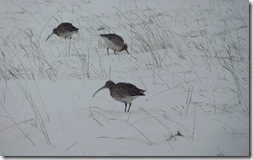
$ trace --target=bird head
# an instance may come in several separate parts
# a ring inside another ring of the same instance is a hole
[[[54,28],[52,33],[50,34],[46,40],[46,41],[54,34],[58,35],[57,30],[57,28]]]
[[[126,50],[126,51],[129,55],[128,48],[127,44],[124,44],[124,46],[122,50]]]
[[[57,34],[57,28],[54,28],[53,31],[54,34]]]
[[[114,82],[109,80],[109,81],[106,82],[105,85],[100,88],[94,93],[92,97],[94,97],[97,93],[103,89],[108,88],[109,90],[116,84]]]

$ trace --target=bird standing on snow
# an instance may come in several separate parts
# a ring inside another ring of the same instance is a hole
[[[137,88],[135,85],[129,83],[125,83],[121,82],[116,84],[112,81],[107,81],[104,86],[99,89],[94,93],[92,97],[93,97],[100,91],[105,88],[108,88],[110,92],[111,97],[118,101],[122,102],[125,104],[125,108],[124,112],[129,112],[131,107],[132,103],[133,100],[140,96],[145,96],[145,94],[142,94],[146,91],[145,90]],[[127,104],[129,104],[128,111],[127,108]]]
[[[71,40],[71,36],[75,33],[77,33],[79,29],[73,26],[71,23],[65,22],[66,23],[62,23],[55,28],[53,29],[53,33],[49,35],[47,39],[46,38],[46,42],[53,34],[55,34],[60,37],[64,37],[66,39],[68,37],[70,37]]]
[[[118,52],[125,50],[126,50],[129,55],[128,49],[127,51],[128,46],[124,43],[124,41],[122,37],[116,34],[100,34],[101,37],[104,41],[107,46],[107,52],[109,56],[109,48],[115,51],[113,52],[116,54],[115,50],[116,51],[120,51]]]

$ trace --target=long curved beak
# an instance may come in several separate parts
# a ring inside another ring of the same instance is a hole
[[[46,40],[47,41],[54,33],[51,33]]]
[[[104,86],[100,88],[91,96],[93,97],[100,91],[105,88],[107,87]]]
[[[126,48],[126,52],[129,54],[128,50]]]

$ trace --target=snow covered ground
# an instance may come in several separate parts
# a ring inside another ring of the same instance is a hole
[[[0,0],[1,31],[0,52],[0,155],[5,156],[249,156],[249,115],[249,2],[245,0],[238,1],[212,0],[112,0],[108,1],[102,0],[43,0],[39,1],[27,0]],[[146,90],[146,96],[137,98],[133,103],[130,113],[124,113],[124,104],[116,101],[111,98],[108,90],[101,91],[93,99],[91,95],[109,79],[115,82],[126,82],[134,84],[138,87]],[[102,33],[116,33],[122,36],[128,45],[129,55],[124,51],[116,55],[111,51],[107,56],[106,47],[98,34]],[[79,33],[73,35],[71,40],[58,37],[54,34],[46,43],[46,39],[61,22],[70,22],[79,29]]]

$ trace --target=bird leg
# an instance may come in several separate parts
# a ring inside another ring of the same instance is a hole
[[[109,48],[108,46],[107,50],[108,56],[109,54]]]
[[[125,103],[125,108],[124,112],[126,112],[127,108],[127,103]]]
[[[130,106],[131,108],[132,103],[130,103],[128,109],[127,113],[128,112],[130,111]]]

